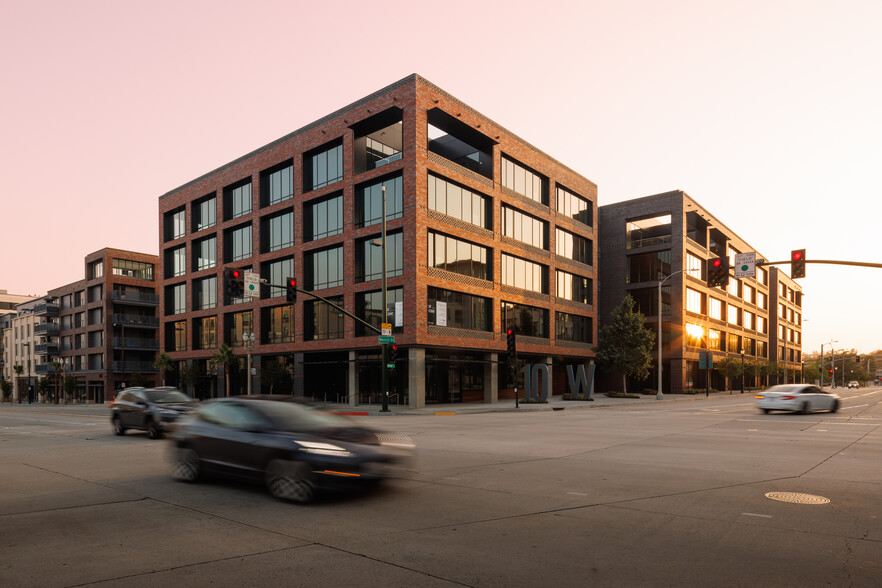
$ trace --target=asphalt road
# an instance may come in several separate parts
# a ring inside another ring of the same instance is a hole
[[[408,414],[362,417],[367,424],[411,435],[420,449],[415,469],[370,492],[327,496],[306,507],[274,501],[261,487],[214,480],[192,485],[174,482],[166,474],[166,441],[149,441],[142,432],[113,437],[104,407],[0,406],[0,586],[542,586],[880,586],[882,576],[882,389],[840,390],[844,406],[838,414],[758,414],[748,394],[556,411],[519,411],[454,415]],[[785,501],[766,497],[777,491]]]

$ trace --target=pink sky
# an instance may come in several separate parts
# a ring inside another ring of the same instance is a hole
[[[0,2],[0,59],[2,63],[2,228],[0,232],[0,288],[15,294],[38,294],[82,278],[84,256],[105,246],[158,254],[157,200],[167,191],[410,74],[420,74],[599,185],[599,205],[682,188],[768,258],[786,259],[791,249],[806,247],[807,258],[881,262],[877,234],[882,218],[882,64],[882,3],[877,0],[811,0],[556,2],[497,1],[428,3],[400,1],[310,3],[285,1],[214,2],[19,1]],[[804,348],[808,353],[831,339],[865,353],[882,347],[882,316],[878,311],[882,270],[809,264],[804,280]]]

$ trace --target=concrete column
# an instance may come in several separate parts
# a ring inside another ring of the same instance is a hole
[[[356,364],[357,351],[348,351],[348,357],[349,361],[348,366],[347,388],[348,400],[349,400],[348,404],[352,407],[357,406],[358,402],[358,372]]]
[[[409,402],[408,404],[410,408],[421,408],[425,407],[426,401],[426,371],[425,348],[408,347],[408,388]]]
[[[554,379],[553,374],[554,362],[554,358],[551,356],[547,356],[544,361],[548,367],[548,380],[549,384],[548,389],[548,400],[550,401],[554,395],[554,389],[553,385]]]
[[[259,375],[261,372],[261,367],[262,363],[260,355],[256,355],[252,353],[252,368],[254,368],[257,375],[253,376],[249,373],[248,377],[252,378],[252,394],[262,394],[261,381]],[[267,388],[267,393],[270,391]],[[246,386],[246,392],[247,390],[247,384]],[[246,369],[247,371],[247,364]]]
[[[498,400],[499,382],[500,380],[498,360],[498,353],[492,352],[484,355],[487,362],[484,367],[484,401],[487,403],[496,404]]]

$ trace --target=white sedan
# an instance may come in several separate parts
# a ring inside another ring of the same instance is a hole
[[[766,414],[773,410],[790,411],[806,414],[814,411],[825,410],[834,413],[838,411],[840,403],[839,396],[834,393],[826,392],[815,386],[807,384],[789,384],[774,386],[756,395],[756,407]]]

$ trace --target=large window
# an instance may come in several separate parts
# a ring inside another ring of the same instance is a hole
[[[720,320],[724,320],[723,313],[723,303],[721,300],[711,297],[710,296],[708,306],[708,316],[713,319]]]
[[[650,218],[631,220],[627,222],[627,249],[663,244],[671,242],[672,231],[671,226],[671,215],[667,214]]]
[[[262,331],[264,343],[274,343],[293,342],[295,337],[294,305],[286,305],[277,307],[269,308],[263,310],[263,327]]]
[[[671,250],[665,250],[649,253],[644,253],[627,256],[627,283],[635,283],[651,281],[656,282],[662,280],[671,274]]]
[[[344,270],[343,259],[343,245],[315,251],[304,254],[304,278],[307,283],[307,289],[314,290],[342,286]]]
[[[195,341],[195,347],[198,349],[205,349],[210,350],[218,348],[217,323],[217,316],[206,317],[194,319]]]
[[[698,291],[691,288],[686,288],[686,311],[702,315],[702,308],[703,294]]]
[[[311,300],[304,304],[304,340],[313,340],[336,339],[344,337],[344,315],[336,308],[323,301]],[[343,296],[336,296],[327,299],[338,306],[343,307]]]
[[[708,329],[708,336],[707,345],[708,349],[724,351],[723,346],[724,341],[722,332],[718,330],[712,329]]]
[[[548,249],[548,223],[539,219],[525,214],[504,204],[501,209],[502,211],[502,225],[503,235],[517,240],[532,246],[542,249]]]
[[[154,281],[154,264],[145,262],[114,258],[112,261],[113,266],[112,271],[113,275],[143,280]]]
[[[380,235],[375,235],[356,242],[356,258],[355,277],[357,282],[361,282],[382,279],[382,264],[383,260],[382,247],[375,244],[381,242]],[[403,275],[403,234],[399,232],[386,234],[386,272],[387,278]]]
[[[382,291],[377,291],[358,293],[355,300],[356,305],[355,315],[379,329],[383,321],[393,324],[393,333],[403,333],[403,326],[399,325],[395,319],[396,304],[403,301],[403,288],[392,288],[387,290],[387,298],[388,306],[384,316]],[[362,323],[357,321],[355,325],[355,336],[375,335],[374,331],[367,329]]]
[[[428,235],[428,266],[472,277],[488,280],[493,279],[488,248],[429,230]]]
[[[193,270],[198,271],[215,267],[217,264],[217,237],[213,235],[193,242]]]
[[[186,284],[182,283],[166,287],[165,292],[165,315],[171,315],[186,313]]]
[[[168,212],[164,213],[164,236],[165,242],[183,237],[186,231],[185,216],[185,209],[183,206]]]
[[[187,351],[187,325],[186,321],[177,321],[172,323],[167,323],[166,330],[166,351]]]
[[[289,163],[285,163],[275,168],[266,171],[261,174],[261,179],[262,205],[267,206],[272,205],[292,198],[294,190],[293,173],[293,164]]]
[[[342,194],[336,194],[325,198],[309,202],[304,205],[303,237],[304,241],[310,241],[332,236],[342,233],[344,229],[344,198]]]
[[[402,180],[400,175],[355,187],[355,226],[362,227],[382,223],[383,197],[382,188],[386,187],[386,221],[401,218],[403,209]]]
[[[233,186],[224,189],[224,215],[226,220],[228,220],[249,214],[252,209],[252,187],[250,181]]]
[[[490,212],[491,199],[445,179],[430,173],[428,177],[428,207],[432,210],[486,229],[492,229],[492,218]]]
[[[589,265],[593,265],[593,254],[592,241],[586,238],[571,233],[556,227],[555,250],[556,254],[563,257]]]
[[[593,208],[590,201],[558,185],[556,188],[556,208],[557,212],[589,226],[592,226],[593,220]]]
[[[262,219],[261,236],[263,241],[262,248],[264,252],[270,252],[293,246],[294,242],[294,217],[293,212],[288,211]]]
[[[205,278],[199,279],[193,281],[194,304],[194,310],[199,310],[215,308],[217,305],[217,276],[210,276]]]
[[[586,277],[576,275],[557,269],[556,274],[557,280],[556,297],[586,304],[593,304],[593,284],[591,279]]]
[[[686,323],[685,327],[686,345],[696,347],[701,347],[701,343],[705,336],[705,328],[701,325],[690,323]]]
[[[165,255],[165,277],[169,278],[181,276],[186,273],[186,246],[182,245],[173,249],[166,250]]]
[[[577,315],[561,312],[557,312],[555,325],[556,334],[556,338],[561,340],[585,343],[593,343],[593,321],[592,317]]]
[[[285,284],[287,279],[291,277],[295,277],[294,270],[294,261],[292,257],[280,259],[268,263],[264,262],[261,266],[263,270],[263,278],[267,279],[270,284],[274,284],[281,285]],[[272,298],[286,295],[286,289],[283,287],[269,287],[269,297]]]
[[[305,155],[304,168],[304,190],[309,191],[318,189],[336,182],[343,178],[343,148],[342,141],[336,141],[335,143],[312,151]]]
[[[244,347],[243,334],[249,334],[254,333],[253,314],[250,310],[226,315],[226,323],[228,330],[228,341],[230,346],[235,347]]]
[[[491,299],[433,287],[428,287],[428,324],[442,326],[472,330],[491,331],[492,327]]]
[[[503,156],[501,160],[502,166],[502,182],[503,186],[545,205],[548,205],[548,179],[511,158]]]
[[[517,335],[544,338],[549,338],[549,311],[546,309],[502,301],[501,306],[503,330],[512,329]]]
[[[698,257],[688,252],[686,254],[686,274],[697,279],[702,280],[702,260]]]
[[[506,254],[501,254],[502,272],[502,283],[509,286],[546,294],[548,293],[548,267]]]
[[[252,257],[252,227],[250,223],[224,232],[225,262],[234,262]]]
[[[217,200],[216,195],[212,194],[194,202],[192,206],[193,220],[193,231],[196,232],[216,225],[217,219]]]

